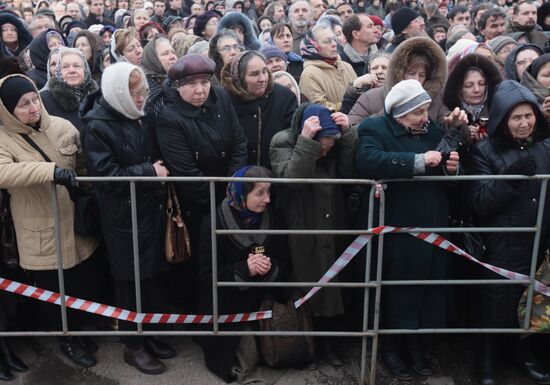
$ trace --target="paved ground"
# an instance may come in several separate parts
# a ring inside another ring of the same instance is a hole
[[[99,362],[97,366],[88,370],[77,369],[59,352],[54,338],[28,338],[15,340],[13,344],[17,352],[32,369],[23,375],[17,374],[13,384],[36,385],[150,385],[156,384],[169,385],[220,385],[224,383],[213,375],[205,368],[200,348],[187,337],[173,338],[171,341],[179,353],[174,359],[164,361],[169,368],[164,374],[157,376],[144,375],[122,361],[122,346],[114,338],[102,337],[97,339],[100,343],[100,349],[96,356]],[[461,337],[447,337],[436,343],[430,354],[431,362],[437,375],[430,378],[415,378],[412,382],[404,383],[390,379],[382,366],[378,370],[377,385],[474,385],[471,376],[471,355],[466,340]],[[281,370],[277,385],[347,385],[357,384],[359,369],[360,345],[357,340],[348,340],[341,343],[345,363],[344,367],[336,369],[322,363],[317,371],[309,371],[293,369]],[[500,367],[500,385],[532,385],[510,364],[503,363]]]

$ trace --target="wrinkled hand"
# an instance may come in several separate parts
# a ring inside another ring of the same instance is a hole
[[[167,168],[163,165],[163,161],[161,160],[159,160],[153,164],[153,166],[155,170],[157,176],[162,177],[167,177],[169,174],[169,172]]]
[[[468,126],[470,133],[470,138],[474,141],[480,141],[488,137],[488,133],[486,132],[480,132],[479,129],[479,125],[470,125]]]
[[[502,171],[504,175],[520,175],[531,176],[535,175],[536,171],[536,162],[534,156],[530,155],[524,157],[517,160]]]
[[[444,123],[450,126],[456,127],[464,124],[468,124],[468,118],[466,112],[458,107],[456,107],[448,116],[444,118]]]
[[[448,174],[452,174],[453,175],[457,173],[459,165],[459,156],[458,152],[454,151],[451,151],[448,159],[446,162],[446,169]]]
[[[304,121],[303,129],[302,130],[301,135],[307,138],[312,139],[322,127],[321,127],[319,118],[316,116],[312,116],[310,117]]]
[[[334,122],[337,125],[341,128],[342,132],[343,133],[344,133],[348,131],[350,127],[349,123],[349,119],[347,115],[341,112],[335,112],[331,114],[331,118]]]
[[[67,169],[61,168],[56,166],[54,170],[54,184],[62,185],[70,189],[73,188],[78,187],[78,183],[76,180],[76,174],[72,171]]]
[[[425,166],[430,167],[435,167],[439,165],[441,163],[442,157],[441,153],[437,151],[426,151],[428,152],[424,153],[424,158]]]
[[[371,88],[379,86],[378,85],[378,81],[379,83],[377,76],[376,76],[372,74],[368,73],[356,78],[353,82],[353,87],[358,88],[363,88],[367,86],[371,87]]]
[[[256,275],[260,275],[262,276],[266,274],[270,271],[271,265],[270,258],[262,254],[254,254],[250,253],[248,257],[247,262],[248,267],[250,276],[252,277]]]

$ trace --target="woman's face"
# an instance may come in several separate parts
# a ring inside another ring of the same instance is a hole
[[[216,17],[211,17],[213,18],[209,19],[205,26],[203,33],[203,37],[207,40],[209,40],[216,32],[217,27],[220,20]]]
[[[275,79],[274,78],[274,82],[283,86],[287,88],[295,94],[297,93],[297,91],[293,83],[288,77],[289,76],[280,76]]]
[[[273,41],[276,47],[280,49],[284,52],[287,53],[291,51],[293,47],[292,48],[293,43],[293,39],[291,31],[286,27],[283,29],[283,33],[278,34],[273,37]]]
[[[59,55],[58,53],[50,56],[50,64],[49,68],[50,76],[55,76],[56,68],[57,64],[59,60]]]
[[[196,107],[201,107],[205,103],[208,98],[211,85],[211,81],[207,79],[202,79],[198,78],[177,87],[177,89],[181,98],[186,102]]]
[[[530,49],[524,49],[517,54],[515,63],[516,67],[516,71],[518,79],[521,79],[524,71],[530,64],[540,56],[538,52]]]
[[[260,31],[263,31],[267,29],[272,27],[272,22],[268,19],[266,18],[262,20],[261,21],[259,25]]]
[[[177,58],[175,51],[168,41],[164,40],[161,40],[156,42],[156,48],[157,56],[160,62],[165,73],[167,73],[171,66],[176,62]]]
[[[29,125],[33,125],[39,122],[41,117],[41,107],[40,100],[36,92],[27,92],[20,98],[13,112],[13,114],[18,120],[24,124]]]
[[[508,128],[510,133],[514,139],[527,139],[532,133],[534,129],[536,122],[536,116],[532,106],[527,103],[522,103],[517,106],[509,113],[508,122]]]
[[[142,77],[138,82],[134,83],[134,85],[129,87],[130,95],[135,105],[138,110],[143,111],[149,91],[147,84]]]
[[[5,44],[9,46],[14,44],[17,43],[18,39],[18,35],[17,30],[15,26],[9,23],[4,23],[1,27],[1,39]]]
[[[47,42],[48,48],[50,51],[55,48],[60,48],[64,46],[64,44],[60,37],[56,36],[53,36],[49,38]]]
[[[127,0],[120,0],[117,2],[118,8],[119,9],[128,9],[129,7],[129,1]]]
[[[540,68],[540,69],[537,75],[537,80],[543,87],[548,88],[550,89],[550,62],[545,64]]]
[[[484,76],[477,70],[469,70],[466,74],[460,92],[460,96],[464,102],[469,105],[477,105],[483,102],[487,91],[486,80]]]
[[[389,58],[384,57],[380,57],[371,61],[370,66],[370,72],[371,74],[376,76],[380,84],[381,83],[385,81],[385,79],[389,63]]]
[[[191,6],[191,15],[197,15],[197,16],[201,14],[203,10],[201,5],[196,3]]]
[[[476,48],[475,53],[485,57],[486,58],[492,61],[493,61],[493,55],[492,51],[488,48],[483,46],[480,46]]]
[[[132,64],[139,66],[141,62],[143,50],[141,44],[137,38],[132,38],[126,45],[123,50],[123,54],[126,59]]]
[[[418,64],[416,65],[408,66],[405,71],[403,79],[405,80],[412,79],[418,80],[423,85],[427,78],[427,70],[425,65],[423,64]]]
[[[286,71],[286,64],[285,60],[284,60],[279,57],[272,57],[267,60],[267,66],[269,70],[273,73],[279,71]]]
[[[224,37],[219,39],[217,43],[218,52],[219,52],[222,58],[224,65],[231,62],[238,54],[242,52],[242,48],[239,44],[234,38],[228,37]]]
[[[315,37],[318,47],[319,53],[322,57],[330,59],[336,59],[338,55],[337,46],[337,40],[333,32],[329,29],[325,29],[317,32]]]
[[[102,37],[102,40],[104,44],[109,44],[111,39],[112,33],[109,31],[105,31]]]
[[[406,127],[414,129],[420,129],[429,119],[428,115],[428,111],[430,103],[423,105],[401,117],[396,120]]]
[[[140,11],[134,15],[134,19],[133,19],[135,27],[138,30],[150,20],[150,18],[147,12]]]
[[[248,210],[252,212],[260,214],[264,212],[267,208],[270,202],[270,183],[254,183],[254,189],[247,194],[245,203]]]
[[[267,88],[269,78],[268,69],[266,64],[262,58],[255,56],[248,63],[245,74],[244,81],[244,86],[247,91],[254,96],[259,97],[263,96]]]
[[[63,79],[69,86],[73,87],[77,87],[83,84],[85,76],[84,70],[84,66],[82,60],[80,56],[75,54],[68,54],[63,56],[61,60],[60,65],[61,74]]]
[[[92,48],[86,36],[81,36],[76,40],[75,44],[75,48],[80,49],[84,55],[87,61],[90,61],[92,57]]]
[[[498,57],[505,61],[510,52],[518,45],[514,43],[510,43],[501,48],[497,54]]]

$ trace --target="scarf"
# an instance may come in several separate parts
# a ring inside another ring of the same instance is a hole
[[[408,127],[397,121],[398,124],[405,129],[405,131],[411,135],[423,135],[427,133],[428,131],[428,127],[430,123],[429,119],[425,124],[419,128],[414,128]]]
[[[542,86],[536,79],[529,71],[524,71],[523,76],[522,74],[521,84],[527,87],[535,96],[541,107],[546,97],[550,96],[550,90],[547,88]]]
[[[309,31],[305,34],[300,46],[301,53],[304,60],[321,60],[336,68],[337,66],[337,58],[327,58],[320,55],[318,48],[318,44],[315,40],[311,31],[312,30],[307,30]]]
[[[245,56],[251,54],[258,54],[254,51],[244,51],[234,58],[232,62],[224,65],[220,74],[221,82],[224,88],[232,95],[243,101],[251,101],[259,99],[268,95],[272,92],[274,85],[273,79],[271,71],[268,71],[268,83],[265,91],[263,95],[259,97],[252,95],[246,90],[245,85],[241,83],[240,64]]]
[[[481,103],[474,105],[467,104],[461,99],[460,98],[460,103],[463,110],[465,110],[468,114],[468,115],[472,117],[472,122],[477,122],[478,118],[480,114],[484,108],[487,97],[487,93],[486,93],[484,98]]]
[[[79,55],[83,64],[84,74],[84,78],[80,86],[74,87],[69,85],[63,78],[61,72],[61,63],[63,55],[62,51],[59,60],[56,66],[55,77],[67,88],[75,95],[79,103],[83,100],[94,87],[94,82],[92,78],[90,68],[85,58],[81,52]]]
[[[221,219],[220,221],[222,226],[227,229],[243,229],[243,221],[242,223],[240,212],[231,205],[229,197],[226,197],[222,202],[218,211]],[[254,245],[264,245],[269,237],[269,234],[229,234],[228,237],[237,247],[244,249],[249,249]],[[260,218],[259,227],[254,229],[266,230],[271,227],[271,221],[268,209],[263,214],[257,214]],[[249,229],[252,227],[244,225],[244,229]]]
[[[226,196],[227,203],[235,210],[242,221],[245,228],[249,228],[257,224],[261,218],[262,214],[255,213],[247,209],[246,204],[246,197],[244,187],[244,182],[230,182],[227,187]],[[233,174],[233,177],[243,177],[251,166],[245,166]]]

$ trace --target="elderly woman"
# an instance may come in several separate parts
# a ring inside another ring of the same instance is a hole
[[[21,75],[11,75],[0,80],[0,139],[0,188],[6,189],[10,195],[10,203],[16,234],[21,267],[29,273],[35,286],[59,293],[54,225],[54,215],[52,211],[50,183],[58,184],[56,191],[59,207],[59,224],[62,235],[62,264],[66,294],[85,299],[94,300],[97,281],[97,258],[94,254],[100,243],[95,239],[82,237],[74,232],[74,206],[69,194],[76,187],[75,172],[80,144],[79,132],[67,120],[49,115],[43,105],[36,87],[29,78]],[[97,361],[92,354],[98,347],[91,339],[77,337],[61,337],[59,341],[62,352],[80,367],[87,368],[95,365]],[[58,307],[41,301],[41,310],[50,330],[60,330],[61,319]],[[83,321],[83,314],[68,309],[69,323],[72,330],[79,330]]]
[[[523,175],[550,174],[550,160],[548,153],[550,132],[546,121],[539,108],[537,100],[529,90],[515,81],[506,80],[497,85],[490,109],[490,117],[488,130],[489,138],[477,144],[471,151],[472,161],[471,173],[477,175]],[[472,203],[475,216],[475,225],[482,227],[531,227],[535,226],[541,182],[536,180],[495,180],[481,179],[472,182],[470,199]],[[487,328],[514,328],[518,327],[517,314],[517,305],[525,287],[517,285],[484,285],[476,287],[475,304],[476,308],[476,327]],[[483,233],[485,245],[484,262],[519,273],[529,275],[534,233]],[[514,344],[507,349],[529,378],[538,383],[549,383],[550,374],[541,366],[533,355],[530,345],[533,337],[520,338],[518,334],[506,342]],[[485,384],[496,383],[495,363],[498,350],[497,335],[484,335],[478,337],[475,361],[478,380]],[[543,220],[543,225],[539,255],[542,256],[548,240],[549,230],[547,222]],[[502,277],[484,268],[480,278],[487,279],[502,279]],[[548,208],[544,208],[545,218],[548,214]]]
[[[141,65],[141,61],[143,52],[143,49],[139,39],[139,33],[133,28],[131,27],[126,29],[117,29],[114,33],[111,39],[111,55],[115,62],[128,62],[137,66]]]
[[[168,77],[174,86],[164,85],[164,103],[156,121],[156,134],[161,153],[172,176],[229,176],[247,163],[246,139],[228,94],[222,87],[212,87],[211,80],[216,66],[212,60],[201,55],[191,54],[178,59],[168,72]],[[203,216],[209,212],[209,183],[195,182],[193,183],[176,183],[176,188],[190,233],[192,249],[195,255],[199,245],[200,226]],[[193,294],[198,273],[197,258],[191,260],[192,265],[186,281],[191,287],[185,291],[190,298],[185,301],[192,306],[197,297]],[[216,204],[222,201],[224,194],[223,184],[216,184]]]
[[[301,43],[301,52],[304,59],[304,69],[300,78],[300,85],[302,93],[307,97],[309,101],[327,106],[331,110],[339,111],[347,86],[357,78],[356,74],[351,65],[340,60],[337,48],[338,46],[336,38],[331,28],[325,25],[317,25],[311,30],[307,32]]]
[[[217,26],[218,33],[225,29],[233,30],[239,37],[242,42],[246,50],[258,50],[262,47],[257,37],[253,25],[250,19],[240,12],[232,12],[224,15],[220,20]]]
[[[298,83],[296,81],[293,76],[289,73],[284,71],[278,71],[273,73],[273,79],[274,83],[279,84],[289,89],[296,96],[298,105],[300,105],[302,101],[302,98]]]
[[[216,68],[215,73],[217,79],[221,79],[221,71],[223,67],[229,63],[244,50],[244,47],[241,38],[232,30],[227,29],[221,31],[210,39],[209,44],[209,56],[215,63]]]
[[[33,80],[39,89],[43,88],[47,82],[48,75],[47,61],[51,50],[48,45],[47,38],[49,32],[56,31],[50,29],[43,32],[33,39],[29,45],[29,51],[31,60],[33,67],[30,71],[27,72],[29,77]]]
[[[151,145],[150,133],[141,121],[148,91],[146,78],[140,68],[129,63],[117,63],[108,67],[103,73],[101,89],[89,95],[81,109],[83,122],[82,137],[89,176],[157,176],[166,177],[168,172]],[[142,307],[144,312],[164,313],[168,311],[165,281],[162,274],[168,270],[168,264],[163,255],[165,216],[165,192],[161,183],[141,183],[137,187],[135,204],[139,213],[137,220]],[[135,311],[136,307],[130,190],[127,183],[97,183],[94,188],[100,210],[102,231],[108,253],[117,304],[121,308]],[[152,337],[123,337],[125,362],[146,374],[160,374],[167,368],[159,359],[174,357],[175,353],[173,349]],[[136,324],[119,320],[119,330],[128,331],[135,330]]]
[[[273,136],[278,132],[290,127],[293,114],[297,107],[297,102],[290,91],[281,85],[273,83],[272,75],[267,66],[267,61],[263,55],[255,51],[246,51],[237,56],[232,62],[224,66],[221,76],[222,85],[229,92],[236,112],[247,139],[248,147],[248,164],[258,165],[270,169],[269,145]]]
[[[537,99],[542,112],[546,118],[547,121],[550,121],[550,53],[547,53],[534,60],[524,73],[521,80],[521,84],[531,90]]]
[[[218,280],[240,282],[263,282],[286,281],[288,273],[288,253],[285,236],[255,234],[250,236],[217,236],[218,260]],[[226,195],[216,212],[217,228],[227,230],[269,230],[278,228],[276,217],[271,209],[270,191],[271,183],[237,182],[229,182]],[[201,342],[207,367],[213,372],[228,382],[236,379],[242,384],[245,376],[257,378],[262,372],[252,374],[260,359],[254,336],[232,336],[228,337],[203,338]],[[271,292],[282,302],[283,293],[271,288],[262,288],[241,287],[219,289],[220,314],[257,311],[267,294]],[[199,259],[200,269],[200,311],[204,314],[212,314],[212,244],[211,221],[206,217],[201,226],[201,239]],[[237,171],[233,176],[251,178],[268,178],[273,177],[269,170],[256,166],[246,166]],[[240,323],[231,325],[220,325],[221,330],[245,330],[251,326],[257,328],[255,324]]]
[[[101,48],[103,44],[101,40],[97,35],[86,30],[80,30],[75,36],[73,42],[73,47],[78,49],[82,51],[90,69],[94,80],[99,80],[100,76],[100,69],[98,65],[97,57],[100,53]]]
[[[41,97],[45,108],[50,115],[61,117],[70,121],[76,128],[80,130],[82,126],[78,113],[81,101],[89,94],[98,88],[96,82],[92,79],[89,66],[82,52],[75,48],[62,48],[59,52],[59,58],[56,67],[54,76],[49,79],[45,89],[40,92]]]
[[[2,12],[0,15],[0,29],[1,33],[0,42],[0,57],[9,56],[17,56],[22,50],[28,46],[32,39],[32,36],[24,24],[22,20],[15,15],[9,12]]]
[[[355,172],[353,164],[357,140],[356,131],[350,128],[347,116],[340,112],[331,113],[327,107],[317,104],[302,104],[296,111],[291,127],[278,133],[273,137],[270,148],[271,163],[275,176],[282,178],[352,178]],[[285,185],[281,187],[278,197],[288,227],[293,230],[316,229],[325,230],[349,228],[349,224],[342,185],[322,184]],[[330,267],[347,245],[345,237],[321,235],[289,235],[290,256],[292,264],[292,279],[296,281],[310,282],[319,280]],[[310,299],[315,330],[322,331],[334,330],[336,317],[344,312],[344,301],[340,288],[325,288]],[[320,338],[318,342],[321,357],[330,365],[341,366],[342,362],[336,351],[333,341],[329,338]]]
[[[505,60],[504,73],[505,71],[505,78],[510,80],[521,81],[523,73],[529,66],[532,62],[545,53],[543,51],[539,46],[532,44],[521,44],[512,50]]]
[[[273,26],[270,31],[271,44],[282,50],[286,54],[288,63],[287,68],[288,72],[294,77],[296,81],[300,80],[301,73],[303,72],[303,65],[304,61],[302,57],[293,51],[293,35],[291,27],[287,24],[280,23]]]
[[[447,161],[443,160],[441,153],[435,150],[443,135],[443,129],[427,115],[432,98],[417,80],[410,79],[396,83],[385,98],[385,116],[365,119],[358,127],[359,144],[356,156],[356,166],[362,178],[374,179],[411,178],[416,175],[432,175],[455,174],[458,170],[458,152],[451,152]],[[446,292],[445,287],[393,286],[385,289],[382,295],[381,321],[384,328],[397,329],[414,329],[446,326]],[[386,222],[399,227],[417,226],[424,227],[446,227],[448,219],[448,201],[445,185],[440,183],[396,184],[389,183],[385,191],[386,201]],[[391,235],[391,241],[384,243],[383,268],[383,280],[445,279],[447,275],[447,262],[449,258],[444,251],[407,234]],[[420,375],[427,376],[432,374],[418,337],[396,335],[384,337],[381,348],[382,358],[388,371],[396,378],[402,380],[411,380],[412,376],[402,354],[402,347],[408,353],[411,368]]]

